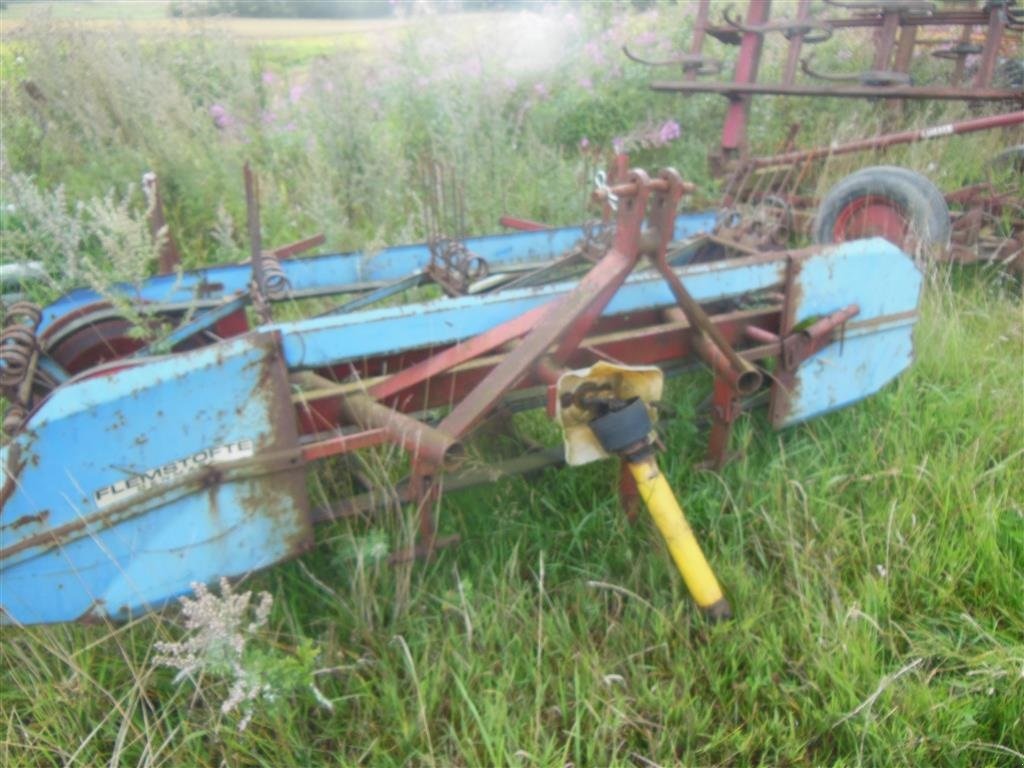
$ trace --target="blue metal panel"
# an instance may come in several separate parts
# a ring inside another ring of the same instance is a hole
[[[284,353],[289,369],[312,368],[359,358],[454,342],[471,337],[568,293],[577,283],[568,282],[532,288],[516,289],[489,295],[440,299],[430,302],[278,324],[272,328],[282,333]],[[782,284],[786,261],[782,255],[768,260],[762,255],[747,258],[689,266],[676,270],[691,293],[698,301],[708,301],[735,296]],[[668,286],[658,274],[648,270],[632,276],[609,303],[604,314],[611,315],[637,310],[674,305],[675,300]]]
[[[840,339],[816,353],[798,368],[793,386],[785,393],[775,392],[774,397],[788,397],[788,407],[774,425],[779,427],[799,422],[851,404],[876,392],[909,366],[913,359],[913,332],[922,283],[922,275],[909,256],[881,237],[847,243],[811,256],[801,263],[793,291],[793,325],[830,314],[852,304],[859,304],[860,312],[849,323]]]
[[[281,265],[291,285],[293,294],[298,296],[350,289],[394,281],[426,267],[430,259],[430,249],[425,243],[387,248],[375,254],[350,253],[281,260]],[[138,289],[128,285],[113,287],[127,295],[151,302],[173,303],[187,306],[195,302],[201,285],[204,303],[217,303],[226,296],[247,290],[251,278],[251,268],[245,264],[218,266],[189,271],[181,275],[169,275],[150,278]],[[488,261],[492,272],[500,271],[502,266],[549,260],[559,256],[582,236],[582,228],[573,227],[465,239],[466,248]],[[44,309],[38,333],[43,334],[54,320],[81,307],[105,299],[92,290],[78,289],[68,293]],[[714,212],[682,214],[676,220],[675,239],[683,239],[712,228],[715,220]]]
[[[311,525],[287,379],[273,334],[253,334],[208,348],[164,358],[59,388],[32,418],[25,432],[0,452],[6,481],[16,485],[0,516],[0,601],[6,622],[35,623],[112,616],[120,618],[160,604],[188,590],[191,582],[205,582],[267,566],[302,549],[311,539]]]

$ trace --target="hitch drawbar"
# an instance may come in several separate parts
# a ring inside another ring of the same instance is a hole
[[[669,484],[657,463],[650,403],[660,396],[662,383],[660,370],[643,367],[630,367],[599,363],[589,370],[567,373],[559,381],[561,396],[558,418],[565,432],[567,463],[577,464],[606,456],[618,456],[625,464],[636,485],[637,491],[667,545],[670,554],[692,597],[704,614],[713,622],[732,618],[731,608]]]

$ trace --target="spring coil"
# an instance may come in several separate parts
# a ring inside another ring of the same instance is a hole
[[[262,294],[268,299],[273,300],[285,297],[291,289],[290,282],[276,255],[272,252],[265,251],[260,254],[260,260],[262,279],[262,283],[259,287]]]
[[[40,308],[32,303],[23,301],[14,303],[7,308],[4,314],[4,328],[0,335],[0,389],[6,394],[15,393],[24,381],[31,365],[32,356],[38,349],[36,331],[42,316]]]
[[[18,403],[13,403],[8,406],[1,426],[3,433],[9,436],[15,436],[21,429],[28,417],[28,410]]]

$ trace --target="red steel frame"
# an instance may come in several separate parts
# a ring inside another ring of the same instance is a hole
[[[440,544],[432,512],[444,482],[443,469],[457,462],[462,439],[511,393],[546,395],[551,409],[555,381],[566,365],[579,369],[602,359],[630,365],[685,365],[702,359],[714,374],[712,424],[706,464],[718,468],[725,463],[732,424],[740,410],[739,398],[758,388],[762,375],[749,362],[774,357],[791,377],[798,363],[829,340],[833,331],[859,311],[851,306],[822,321],[806,339],[807,331],[792,339],[783,333],[784,304],[777,302],[761,308],[707,316],[668,266],[666,256],[677,206],[688,187],[672,169],[653,180],[636,168],[611,190],[619,199],[615,240],[607,253],[568,295],[461,343],[443,349],[403,353],[341,366],[315,374],[297,374],[297,382],[312,389],[295,396],[305,459],[323,458],[384,444],[400,445],[412,460],[410,480],[397,491],[400,500],[418,503],[421,545],[400,557],[427,554]],[[679,318],[679,309],[651,310],[603,318],[601,312],[646,252],[672,288],[685,319]],[[415,414],[449,404],[454,406],[435,427],[415,418]],[[620,487],[625,501],[632,506],[635,499],[628,479]],[[747,262],[778,261],[779,253],[750,257]],[[780,277],[779,289],[786,290],[791,277]],[[786,403],[780,400],[773,407],[784,414]],[[373,501],[363,500],[348,505],[355,509]],[[356,383],[335,383],[356,377]]]
[[[892,3],[867,4],[857,15],[812,19],[810,15],[810,0],[798,0],[795,17],[788,26],[785,19],[770,23],[771,0],[749,0],[743,25],[726,18],[731,26],[720,26],[708,23],[712,0],[699,0],[688,59],[701,60],[705,36],[710,35],[723,42],[739,45],[732,82],[698,82],[696,68],[684,69],[683,81],[657,81],[650,84],[653,90],[688,93],[720,93],[730,100],[722,127],[720,145],[721,158],[727,161],[744,157],[750,98],[754,95],[826,96],[852,98],[912,99],[917,98],[971,101],[994,100],[1016,101],[1024,107],[1024,92],[992,87],[996,64],[1010,19],[1005,3],[994,2],[977,9],[939,10],[928,13],[916,13]],[[962,39],[969,39],[972,27],[983,27],[986,32],[978,70],[970,87],[959,87],[963,72],[964,57],[958,57],[951,79],[952,86],[878,85],[859,84],[818,86],[795,84],[796,70],[804,40],[813,30],[877,29],[872,69],[882,74],[907,75],[918,40],[917,29],[924,26],[963,27]],[[765,34],[779,31],[788,37],[788,52],[781,83],[758,83],[757,78]]]

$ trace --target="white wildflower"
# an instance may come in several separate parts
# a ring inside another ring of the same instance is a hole
[[[268,592],[261,592],[255,598],[250,590],[235,594],[226,578],[220,580],[220,595],[213,594],[204,584],[193,583],[194,597],[180,598],[187,634],[180,642],[156,642],[156,663],[179,670],[173,681],[177,683],[187,678],[198,686],[200,679],[227,683],[227,692],[218,710],[225,716],[237,711],[242,715],[237,727],[239,731],[246,730],[259,704],[273,705],[282,695],[308,689],[322,708],[333,712],[333,705],[314,683],[314,662],[318,652],[309,640],[303,640],[293,652],[283,651],[269,643],[263,632],[269,619],[274,599]]]
[[[253,703],[273,693],[271,687],[244,666],[244,654],[247,641],[267,623],[273,602],[272,596],[266,592],[260,592],[258,604],[253,608],[251,591],[235,594],[226,578],[220,580],[220,596],[212,593],[205,584],[192,583],[196,598],[180,598],[188,636],[180,642],[157,642],[155,663],[180,670],[174,679],[176,683],[204,672],[231,678],[231,687],[220,708],[224,715],[240,708],[244,712],[238,729],[243,731],[252,718]],[[253,620],[247,620],[254,611]]]

